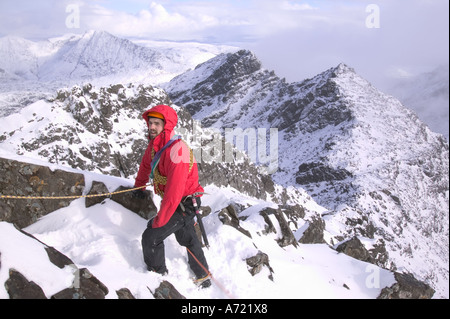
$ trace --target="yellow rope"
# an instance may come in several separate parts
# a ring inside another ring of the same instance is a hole
[[[145,185],[143,186],[114,192],[99,194],[85,195],[63,196],[20,196],[4,195],[0,195],[0,198],[11,199],[71,199],[82,198],[101,197],[105,196],[104,197],[127,192],[133,191],[135,190],[144,188],[151,185]]]

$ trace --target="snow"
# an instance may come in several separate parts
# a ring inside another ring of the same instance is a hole
[[[0,246],[1,258],[0,281],[1,285],[0,292],[0,299],[9,298],[4,285],[9,276],[9,269],[12,268],[30,278],[44,290],[48,297],[71,285],[73,278],[73,268],[66,266],[63,270],[48,261],[48,258],[43,246],[39,242],[24,234],[18,232],[16,228],[11,224],[6,222],[0,222]]]
[[[70,87],[74,85],[83,85],[88,82],[100,86],[121,83],[147,84],[156,85],[169,81],[174,77],[221,53],[233,52],[238,49],[232,46],[207,44],[190,42],[181,43],[160,41],[130,40],[118,38],[106,32],[96,31],[89,31],[84,34],[70,34],[36,42],[21,38],[10,36],[0,37],[0,116],[9,115],[17,109],[36,101],[53,95],[55,91],[63,87]]]
[[[333,170],[343,170],[348,177],[343,181],[309,183],[306,190],[322,205],[334,212],[324,217],[326,228],[325,238],[330,243],[341,236],[345,237],[359,231],[349,220],[366,220],[377,228],[374,234],[365,233],[383,238],[391,262],[404,271],[412,273],[425,282],[432,282],[438,296],[448,297],[448,144],[444,144],[442,136],[431,131],[414,112],[395,98],[380,91],[344,63],[301,83],[287,85],[263,68],[250,72],[241,78],[223,75],[218,79],[232,88],[228,91],[213,90],[216,79],[210,76],[223,62],[226,56],[219,56],[173,79],[164,89],[177,97],[176,101],[193,110],[193,117],[206,126],[212,126],[216,128],[237,127],[243,130],[262,127],[278,127],[279,146],[278,171],[271,175],[273,181],[283,186],[296,185],[300,165],[307,163],[322,164]],[[236,69],[238,75],[242,63],[256,63],[251,52],[244,52],[240,56],[244,62],[234,64],[229,69]],[[315,91],[328,86],[335,88],[332,98]],[[301,115],[295,107],[285,107],[297,100],[306,105],[300,107]],[[297,229],[294,236],[301,236],[303,229]],[[289,112],[289,118],[278,115],[285,111]],[[352,116],[345,119],[346,112]],[[290,94],[280,94],[287,90]],[[333,121],[333,117],[342,121]],[[379,200],[372,197],[380,196]]]
[[[141,236],[146,227],[147,221],[108,198],[102,203],[86,208],[83,199],[75,199],[69,206],[50,213],[24,229],[47,245],[55,248],[70,258],[78,268],[86,268],[109,288],[107,299],[117,299],[116,290],[126,287],[139,299],[154,298],[149,290],[154,291],[163,279],[171,282],[181,294],[191,299],[250,299],[341,298],[376,298],[383,287],[392,285],[395,281],[391,272],[338,253],[325,244],[301,244],[296,248],[292,246],[281,248],[275,241],[277,234],[262,235],[264,220],[258,213],[263,207],[277,207],[274,203],[260,200],[243,195],[231,188],[219,188],[213,185],[208,185],[202,203],[211,207],[212,213],[203,219],[210,244],[210,249],[203,248],[215,281],[211,288],[199,290],[191,281],[193,275],[188,266],[186,250],[177,243],[173,235],[166,239],[166,260],[169,274],[164,277],[147,271],[142,257]],[[1,257],[0,280],[0,298],[8,298],[4,283],[8,277],[8,269],[12,267],[42,287],[47,297],[71,285],[75,278],[74,267],[59,268],[49,262],[42,244],[19,232],[12,224],[0,222],[0,247]],[[222,224],[218,217],[218,211],[233,202],[250,206],[241,213],[248,218],[240,224],[251,233],[252,239],[231,227]],[[273,271],[273,282],[269,277],[270,273],[267,267],[253,277],[248,271],[245,259],[257,254],[259,249],[267,254]],[[130,186],[130,180],[84,172],[88,188],[93,179],[103,181],[109,189],[115,189],[119,184]],[[1,156],[8,155],[2,151]]]
[[[25,229],[44,243],[57,249],[68,256],[79,268],[86,267],[110,289],[107,298],[117,299],[116,290],[126,287],[138,298],[153,298],[149,290],[154,290],[162,280],[169,280],[184,296],[191,298],[376,298],[383,287],[392,285],[394,280],[391,272],[338,253],[325,244],[290,246],[282,248],[275,242],[279,233],[263,235],[265,222],[258,212],[267,207],[277,208],[270,198],[275,194],[268,194],[265,201],[247,196],[231,188],[207,185],[202,204],[211,207],[212,212],[204,221],[211,247],[205,253],[216,282],[209,290],[198,290],[192,283],[185,249],[180,247],[172,235],[166,241],[166,256],[169,274],[164,277],[147,272],[143,261],[140,237],[148,222],[111,200],[86,209],[82,199],[73,201],[70,206],[51,213]],[[368,98],[361,94],[371,85],[350,73],[344,73],[345,78],[337,77],[340,86],[362,110],[352,136],[329,137],[335,133],[325,129],[309,133],[296,133],[298,140],[311,141],[308,146],[289,153],[289,143],[280,146],[280,170],[274,176],[281,185],[294,185],[296,177],[292,174],[302,163],[316,159],[324,141],[335,141],[332,166],[345,168],[364,177],[357,181],[363,185],[376,185],[389,178],[392,171],[382,166],[394,159],[413,158],[411,149],[428,149],[427,143],[421,139],[411,140],[416,119],[397,102],[374,89]],[[41,286],[48,297],[71,284],[76,276],[71,268],[59,269],[47,261],[44,246],[15,230],[11,224],[0,222],[0,298],[8,298],[4,285],[8,275],[8,268],[13,267]],[[44,132],[43,128],[52,125],[77,128],[74,118],[49,102],[41,100],[13,113],[0,108],[1,115],[12,113],[0,121],[0,135],[15,133],[2,143],[0,156],[65,170],[80,172],[63,166],[40,160],[39,150],[24,151],[21,142]],[[35,85],[38,93],[47,83],[32,83],[25,95],[21,89],[32,82],[8,80],[8,76],[19,78],[32,78],[37,75],[39,66],[58,53],[60,58],[46,76],[55,87],[71,69],[64,52],[58,50],[64,46],[77,45],[81,48],[80,36],[54,38],[45,45],[14,39],[6,39],[26,48],[17,69],[6,69],[6,80],[0,85],[7,92],[0,94],[0,102],[7,106],[20,95],[29,96]],[[105,69],[96,68],[92,79],[94,84],[130,82],[164,82],[185,70],[222,53],[233,52],[232,48],[185,44],[141,42],[147,48],[159,47],[171,59],[159,60],[161,68],[141,70],[102,76]],[[288,194],[305,208],[308,215],[318,214],[326,222],[325,239],[329,245],[342,233],[346,221],[355,211],[343,205],[332,208],[319,206],[304,190],[288,186]],[[408,261],[408,269],[427,269],[427,264],[433,263],[438,268],[449,268],[435,257],[436,251],[413,237],[420,231],[410,226],[405,228],[406,237],[398,238],[400,244],[409,243],[423,248]],[[281,123],[261,123],[263,106],[271,101],[262,100],[240,120],[240,102],[221,121],[222,125],[234,123],[240,127],[264,127]],[[247,208],[239,214],[248,218],[240,225],[251,233],[252,239],[228,226],[223,225],[217,214],[231,203],[237,203]],[[207,78],[227,56],[223,55],[194,70],[189,82],[180,76],[174,82],[180,90]],[[272,282],[267,266],[253,278],[248,270],[244,259],[255,255],[259,250],[267,254],[274,272]],[[84,171],[87,192],[93,180],[103,181],[111,192],[120,185],[131,186],[134,181]],[[409,185],[410,177],[401,175],[396,181],[414,191],[409,202],[415,205],[414,198],[422,198],[427,195],[425,185]],[[77,134],[81,146],[95,145],[102,137],[85,131]],[[128,62],[128,55],[118,52],[117,57],[126,62],[124,70],[134,70],[143,63],[139,54]],[[399,130],[407,123],[411,125],[405,130],[386,133],[381,111],[397,123]],[[107,139],[114,151],[128,153],[132,150],[122,147],[120,133],[115,133]],[[134,126],[124,114],[115,125],[115,132],[134,131]],[[383,221],[390,220],[392,226],[385,228],[389,234],[400,216],[372,216],[377,225],[383,225]],[[307,220],[299,220],[297,228],[292,230],[298,241],[308,225]],[[144,56],[150,52],[113,38],[125,47]],[[221,103],[217,102],[196,114],[200,118],[218,109]],[[412,217],[425,225],[430,207],[420,207],[424,215]],[[406,246],[390,254],[394,260],[404,260]],[[384,137],[388,135],[398,137],[403,147],[399,150]],[[360,197],[360,206],[373,205],[366,193]],[[441,282],[437,296],[448,298],[448,277],[446,296]],[[288,141],[292,136],[280,130],[279,141]],[[359,237],[368,250],[374,243],[366,238]],[[80,64],[74,75],[83,75],[86,71]],[[257,88],[250,87],[249,92],[265,91],[259,83]],[[442,196],[442,206],[448,205],[448,192]],[[108,35],[98,34],[96,40],[103,43]],[[125,88],[123,93],[127,96],[134,95],[133,89]],[[411,174],[406,168],[399,166],[396,170]],[[102,54],[94,50],[89,57],[98,57]],[[368,109],[372,104],[371,98],[376,102],[376,109]],[[69,145],[73,152],[78,152],[77,145]],[[318,184],[314,195],[322,193]],[[389,207],[388,212],[396,212],[396,207]],[[84,42],[95,34],[86,34]],[[276,229],[278,224],[275,218],[271,217]],[[436,237],[436,243],[442,245],[441,238]],[[0,51],[0,55],[7,57],[9,53]],[[421,276],[427,278],[425,271]]]

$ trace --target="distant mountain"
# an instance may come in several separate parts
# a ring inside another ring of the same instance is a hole
[[[271,72],[265,70],[252,52],[243,50],[236,53],[221,55],[175,78],[164,87],[176,104],[185,106],[205,127],[215,127],[223,130],[228,127],[251,128],[277,128],[279,137],[279,169],[272,176],[275,182],[285,185],[298,185],[304,187],[319,203],[330,210],[329,215],[323,217],[332,242],[342,237],[356,235],[385,243],[390,256],[384,266],[403,268],[435,282],[448,282],[449,194],[449,145],[442,135],[434,133],[410,110],[393,97],[382,93],[344,64],[299,83],[287,83]],[[338,222],[340,230],[335,230]]]
[[[43,82],[51,82],[58,81],[64,83],[71,84],[77,81],[90,81],[109,76],[113,77],[114,81],[107,84],[120,83],[119,79],[128,82],[146,81],[144,83],[153,84],[168,80],[175,75],[193,67],[201,61],[205,61],[215,56],[213,51],[217,51],[217,47],[198,44],[187,44],[182,48],[167,43],[154,48],[135,44],[129,40],[116,37],[104,31],[91,31],[81,35],[69,35],[40,42],[35,42],[15,37],[6,37],[0,38],[0,66],[3,76],[13,80],[27,80]],[[231,51],[232,47],[221,47],[226,51]]]
[[[152,85],[167,81],[179,74],[215,56],[219,53],[237,50],[232,47],[192,43],[186,43],[182,48],[178,44],[145,42],[141,45],[135,44],[129,40],[116,37],[104,31],[92,31],[81,35],[68,35],[39,42],[30,41],[22,38],[7,36],[0,39],[0,116],[11,113],[17,108],[47,97],[58,89],[88,83],[101,86],[107,86],[111,84],[124,83],[148,84]],[[152,45],[157,47],[146,46]]]

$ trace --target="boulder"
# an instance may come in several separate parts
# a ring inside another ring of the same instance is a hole
[[[169,282],[165,280],[163,281],[162,281],[159,287],[153,292],[149,289],[156,300],[157,299],[186,299],[182,294],[178,292],[174,286]]]
[[[41,287],[32,281],[30,281],[23,275],[19,272],[13,269],[9,269],[9,277],[5,283],[5,287],[10,299],[47,299]]]
[[[85,186],[84,175],[65,171],[57,169],[53,172],[49,167],[0,158],[0,195],[21,196],[55,197],[68,196],[81,196]],[[74,198],[48,199],[26,199],[8,198],[0,200],[0,221],[6,221],[14,224],[20,228],[26,227],[37,221],[41,217],[63,207],[67,207]]]
[[[411,274],[404,274],[396,272],[394,275],[397,282],[391,286],[383,288],[380,294],[376,299],[431,299],[436,291],[429,286],[429,285],[423,282],[418,280]]]
[[[308,228],[305,230],[302,236],[299,241],[300,243],[307,244],[317,244],[326,243],[323,232],[324,232],[325,228],[325,223],[321,217],[316,215],[314,216],[313,216],[309,222]]]
[[[107,287],[91,273],[87,268],[83,268],[77,271],[76,280],[73,286],[65,289],[52,296],[51,299],[104,299],[109,291]]]
[[[336,251],[341,252],[349,256],[354,258],[365,262],[374,263],[374,261],[372,257],[369,252],[357,237],[356,236],[348,240],[343,243],[342,243],[336,247]]]
[[[251,275],[254,276],[259,273],[262,269],[263,267],[267,267],[268,268],[270,272],[269,279],[273,281],[273,277],[272,275],[274,272],[272,268],[269,263],[269,259],[268,255],[260,251],[258,251],[258,253],[254,256],[250,257],[246,259],[246,262],[248,266],[248,269]]]
[[[114,201],[120,204],[143,218],[148,220],[154,217],[157,213],[157,209],[152,199],[151,192],[147,190],[143,192],[146,194],[146,198],[140,199],[133,197],[132,192],[125,192],[117,194],[112,195],[111,198]],[[123,191],[128,188],[121,186],[113,192]]]
[[[371,263],[383,268],[387,268],[385,266],[386,262],[389,258],[388,252],[386,250],[385,245],[383,240],[380,240],[375,243],[372,248],[368,250],[356,236],[355,236],[350,239],[340,244],[336,248],[336,250],[354,258],[363,261]],[[390,270],[395,270],[395,264],[393,268]]]
[[[128,288],[122,288],[118,290],[117,289],[116,294],[117,294],[119,299],[136,299],[132,294]]]
[[[296,248],[298,245],[294,235],[287,222],[281,209],[274,209],[268,207],[261,211],[260,210],[260,214],[264,219],[267,225],[265,229],[265,233],[269,233],[272,232],[276,233],[276,229],[273,224],[268,215],[274,215],[277,220],[281,230],[281,237],[277,238],[277,242],[281,247],[285,247],[292,244]]]
[[[235,205],[231,204],[224,208],[219,212],[218,216],[224,225],[227,225],[232,227],[236,229],[245,235],[251,238],[251,236],[250,232],[240,226],[240,223],[237,210]]]
[[[143,218],[148,220],[154,217],[157,213],[157,209],[152,199],[151,193],[148,190],[144,191],[146,198],[142,199],[134,198],[131,191],[125,191],[128,189],[132,189],[122,186],[118,187],[115,191],[110,192],[105,185],[101,182],[94,181],[90,190],[86,198],[85,205],[89,207],[102,202],[104,199],[109,198],[114,201],[120,204]],[[95,195],[108,194],[113,192],[113,195],[97,196]],[[121,193],[114,194],[114,193],[119,192]]]

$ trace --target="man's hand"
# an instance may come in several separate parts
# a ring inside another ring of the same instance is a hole
[[[135,198],[141,199],[145,199],[146,197],[146,195],[142,189],[137,189],[132,192],[132,196]]]

